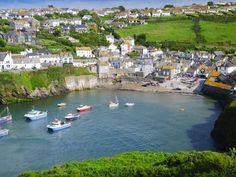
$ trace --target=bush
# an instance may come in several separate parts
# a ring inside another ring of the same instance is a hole
[[[133,152],[129,153],[126,153],[114,156],[114,157],[100,159],[81,162],[70,162],[63,165],[55,167],[47,171],[37,172],[27,172],[19,176],[22,177],[36,177],[59,176],[84,176],[95,177],[99,176],[101,177],[105,176],[114,177],[127,177],[125,176],[134,177],[181,177],[179,176],[187,177],[191,177],[196,176],[200,177],[205,176],[211,177],[215,176],[216,177],[221,176],[228,177],[235,176],[235,168],[236,170],[235,158],[229,155],[223,153],[209,152],[185,152],[170,154],[171,153],[149,152]]]

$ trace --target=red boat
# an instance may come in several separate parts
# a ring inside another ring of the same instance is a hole
[[[78,112],[82,112],[89,111],[92,109],[90,106],[84,105],[80,105],[77,109]]]

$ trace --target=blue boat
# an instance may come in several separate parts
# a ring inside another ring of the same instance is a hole
[[[7,111],[7,116],[0,117],[0,125],[2,125],[8,123],[12,121],[12,116],[9,112],[8,106],[6,109]],[[4,109],[3,113],[5,111]]]
[[[53,119],[55,120],[49,125],[47,125],[48,130],[51,131],[55,132],[58,131],[71,127],[71,123],[61,122],[61,121],[57,119]]]
[[[36,110],[31,110],[31,111],[25,114],[24,117],[25,117],[30,120],[36,120],[44,118],[48,117],[47,116],[47,112],[40,111]]]

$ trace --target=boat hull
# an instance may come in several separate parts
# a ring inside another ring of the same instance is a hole
[[[9,116],[1,117],[0,120],[0,125],[6,124],[11,122],[12,121],[12,117],[10,114]]]
[[[68,124],[64,124],[59,126],[55,126],[49,125],[47,127],[49,131],[51,131],[55,132],[63,130],[71,127],[71,125],[69,122]]]
[[[47,113],[46,113],[39,115],[34,115],[36,116],[27,114],[26,113],[25,117],[30,120],[32,121],[42,119],[47,117]]]
[[[0,130],[0,137],[7,136],[9,134],[9,130],[7,129],[3,129],[5,130]]]
[[[71,121],[76,120],[80,118],[80,115],[76,115],[78,116],[68,117],[70,116],[66,117],[68,116],[65,117],[66,121]]]
[[[77,111],[80,112],[84,112],[92,110],[92,108],[87,108],[79,109],[78,107]]]

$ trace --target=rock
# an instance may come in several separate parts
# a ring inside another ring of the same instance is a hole
[[[88,76],[70,76],[65,78],[65,81],[66,87],[69,91],[82,90],[87,89],[91,89],[96,87],[99,86],[99,82],[97,77],[96,76],[92,76],[90,75]]]

